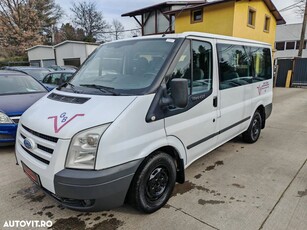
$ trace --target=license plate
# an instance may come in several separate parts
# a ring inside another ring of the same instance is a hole
[[[34,172],[22,162],[21,161],[23,169],[25,173],[33,182],[39,186],[41,185],[39,175]]]

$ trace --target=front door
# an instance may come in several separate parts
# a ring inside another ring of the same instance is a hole
[[[172,108],[170,112],[173,115],[165,117],[165,128],[168,136],[174,136],[180,139],[185,146],[188,154],[187,159],[187,165],[215,147],[217,138],[216,132],[217,132],[217,106],[214,102],[215,98],[217,95],[217,83],[213,77],[215,74],[213,60],[214,54],[213,56],[214,43],[210,40],[203,41],[199,40],[186,40],[186,41],[178,55],[176,63],[168,83],[173,78],[183,78],[188,79],[189,85],[189,100],[188,105],[185,109]]]

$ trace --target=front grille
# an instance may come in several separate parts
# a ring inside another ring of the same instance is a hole
[[[88,101],[91,98],[74,97],[70,96],[66,96],[53,93],[51,93],[47,98],[52,100],[64,102],[69,103],[78,104],[82,104]]]
[[[34,158],[48,165],[49,165],[50,162],[47,160],[38,156],[27,149],[21,145],[21,146],[23,149],[25,151]]]
[[[43,146],[39,144],[37,144],[37,148],[44,151],[49,153],[52,154],[53,154],[53,152],[54,150],[50,148]]]
[[[37,160],[45,164],[49,165],[51,158],[51,157],[54,152],[55,147],[56,149],[56,144],[58,140],[58,138],[53,137],[42,134],[35,131],[23,125],[21,125],[21,126],[18,139],[20,145],[24,151]],[[25,147],[25,141],[24,141],[27,137],[31,143],[32,140],[34,142],[36,147],[33,146],[33,149],[29,149]],[[32,134],[31,136],[29,135]]]
[[[58,138],[53,137],[43,134],[37,132],[32,130],[27,127],[23,125],[22,126],[23,128],[30,133],[36,136],[41,138],[52,142],[57,143],[58,139]]]

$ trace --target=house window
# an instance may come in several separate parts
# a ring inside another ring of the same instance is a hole
[[[276,42],[275,45],[276,50],[280,51],[285,49],[285,42]]]
[[[248,26],[255,28],[253,27],[255,27],[256,15],[256,10],[252,8],[249,8],[248,15]]]
[[[200,10],[196,10],[192,11],[191,20],[192,18],[191,22],[193,23],[202,22],[203,20],[203,11],[201,8]]]
[[[295,48],[295,42],[287,42],[286,45],[286,50],[294,50]]]
[[[265,32],[269,32],[270,28],[270,17],[266,15],[265,18],[264,30]]]

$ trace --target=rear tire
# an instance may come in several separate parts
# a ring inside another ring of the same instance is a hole
[[[152,213],[164,206],[169,199],[171,195],[176,182],[176,168],[174,160],[171,156],[163,152],[158,152],[158,153],[146,159],[137,172],[130,187],[129,193],[128,195],[129,203],[137,209],[143,212],[148,213]]]
[[[252,119],[248,129],[242,134],[243,138],[243,142],[244,141],[248,143],[255,143],[258,139],[260,135],[262,126],[262,119],[261,115],[259,111],[256,111]]]

